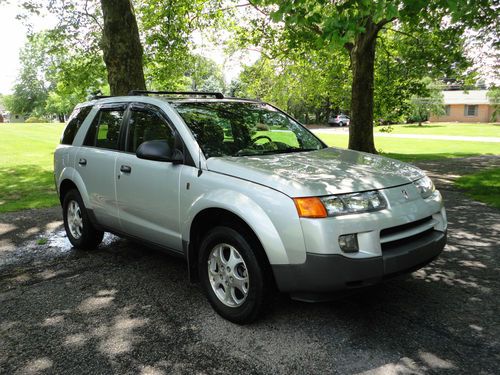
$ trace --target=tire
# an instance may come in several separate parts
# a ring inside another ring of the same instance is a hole
[[[344,123],[343,122],[339,122],[339,126],[342,127],[344,126]]]
[[[76,189],[71,190],[65,195],[63,203],[63,213],[64,225],[68,239],[75,248],[89,250],[95,249],[102,241],[104,232],[95,229],[90,220],[80,194]]]
[[[214,309],[220,316],[234,323],[241,324],[247,324],[252,322],[262,314],[272,295],[273,287],[271,272],[263,256],[260,244],[256,244],[252,237],[243,231],[237,231],[231,227],[220,226],[210,230],[201,243],[198,266],[200,281],[207,298]]]

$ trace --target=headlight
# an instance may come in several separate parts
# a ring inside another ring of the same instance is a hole
[[[383,196],[377,191],[370,191],[370,192],[336,195],[319,198],[325,207],[329,216],[335,216],[358,213],[368,212],[381,210],[386,208],[387,204]]]
[[[417,187],[417,188],[421,195],[424,199],[429,197],[434,193],[435,189],[435,187],[432,181],[429,177],[426,176],[412,183]]]

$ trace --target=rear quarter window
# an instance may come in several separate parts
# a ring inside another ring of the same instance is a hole
[[[80,127],[90,112],[93,106],[82,107],[76,108],[73,112],[70,117],[67,125],[63,133],[61,140],[61,144],[71,145]]]

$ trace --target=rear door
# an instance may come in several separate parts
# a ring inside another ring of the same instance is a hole
[[[166,116],[157,107],[139,104],[132,104],[127,115],[127,130],[125,152],[119,155],[115,167],[117,201],[122,229],[123,232],[178,251],[182,251],[182,243],[179,220],[179,189],[180,175],[183,168],[182,164],[173,165],[173,163],[138,159],[135,153],[141,143],[152,140],[167,140],[172,149],[175,143],[174,129]]]
[[[90,202],[90,207],[99,223],[113,229],[119,230],[120,226],[115,191],[115,165],[122,142],[122,127],[126,104],[103,105],[95,116],[85,138],[84,143],[77,156],[75,165],[85,184]]]

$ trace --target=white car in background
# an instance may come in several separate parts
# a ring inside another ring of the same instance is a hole
[[[339,126],[341,127],[350,125],[350,119],[348,116],[344,115],[336,115],[331,117],[330,117],[328,121],[328,125],[333,126]]]

